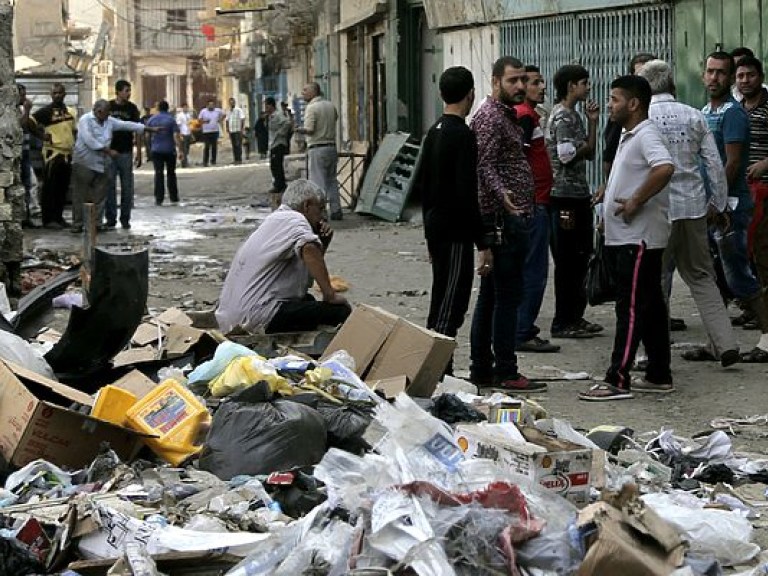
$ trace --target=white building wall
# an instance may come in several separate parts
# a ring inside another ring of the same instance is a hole
[[[489,95],[491,90],[491,80],[493,63],[501,56],[499,49],[499,31],[497,25],[488,25],[483,27],[451,31],[443,34],[443,69],[453,66],[463,66],[470,70],[474,76],[476,97],[472,113],[476,109],[485,96]]]

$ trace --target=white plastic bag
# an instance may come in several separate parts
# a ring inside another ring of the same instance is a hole
[[[657,493],[643,496],[642,500],[662,518],[676,527],[690,543],[692,552],[712,553],[723,566],[730,566],[747,563],[760,552],[760,547],[751,541],[753,527],[750,522],[737,512],[733,512],[703,508],[704,502],[684,493],[667,494]]]
[[[15,334],[8,332],[0,331],[0,358],[11,362],[47,378],[53,380],[57,380],[53,370],[40,353],[28,342]]]

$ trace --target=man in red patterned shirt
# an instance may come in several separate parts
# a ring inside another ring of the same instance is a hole
[[[523,63],[512,57],[502,57],[494,64],[492,72],[492,92],[475,114],[470,126],[476,135],[478,150],[478,189],[480,208],[488,233],[494,268],[482,278],[471,329],[471,380],[479,386],[497,385],[510,391],[533,392],[546,390],[546,384],[531,382],[519,373],[515,351],[517,311],[522,292],[523,267],[527,253],[527,237],[534,200],[534,179],[525,155],[522,129],[518,124],[513,106],[524,102],[527,76]]]

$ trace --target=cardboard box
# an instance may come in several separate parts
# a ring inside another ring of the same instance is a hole
[[[377,307],[365,305],[358,305],[325,350],[321,360],[327,358],[338,350],[346,350],[355,360],[355,371],[361,378],[370,383],[405,376],[409,382],[406,392],[411,396],[430,397],[450,360],[456,345],[455,340],[419,326]]]
[[[398,320],[397,316],[377,307],[360,304],[353,311],[331,341],[322,355],[321,361],[327,358],[337,351],[346,350],[355,360],[355,371],[357,375],[363,378]]]
[[[423,328],[399,318],[379,352],[375,357],[367,376],[367,380],[378,380],[405,375],[410,383],[406,391],[411,396],[430,398],[433,392],[451,358],[456,346],[454,339]]]
[[[676,529],[662,519],[649,508],[631,501],[620,510],[607,503],[601,501],[587,507],[580,512],[577,523],[578,528],[584,539],[583,544],[588,551],[578,571],[577,576],[590,576],[596,574],[621,574],[625,576],[667,576],[683,563],[687,547]]]
[[[141,446],[142,434],[91,417],[68,408],[73,402],[92,407],[94,401],[91,396],[62,384],[45,378],[20,366],[0,360],[0,455],[8,462],[20,467],[34,460],[41,458],[59,466],[77,469],[89,464],[98,454],[101,442],[107,442],[122,460],[132,459]]]
[[[593,454],[591,449],[568,442],[549,437],[532,428],[523,428],[522,442],[516,442],[512,439],[513,435],[502,434],[492,426],[477,424],[461,424],[456,427],[455,438],[467,457],[489,458],[511,471],[528,477],[549,490],[559,494],[578,506],[583,506],[589,503]],[[503,427],[510,426],[514,428],[514,424],[498,424]]]

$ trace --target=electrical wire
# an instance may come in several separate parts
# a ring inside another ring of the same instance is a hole
[[[164,28],[157,28],[138,24],[133,20],[122,15],[108,6],[101,0],[95,0],[95,2],[104,8],[113,12],[118,19],[132,25],[133,28],[147,31],[153,33],[158,33],[176,36],[195,38],[207,38],[204,34],[195,32],[189,32],[175,31]],[[234,38],[254,32],[263,31],[266,26],[260,26],[251,29],[228,34],[216,34],[216,39],[225,38]],[[156,11],[156,9],[147,8],[146,11]],[[196,10],[193,8],[189,8],[185,10]]]

